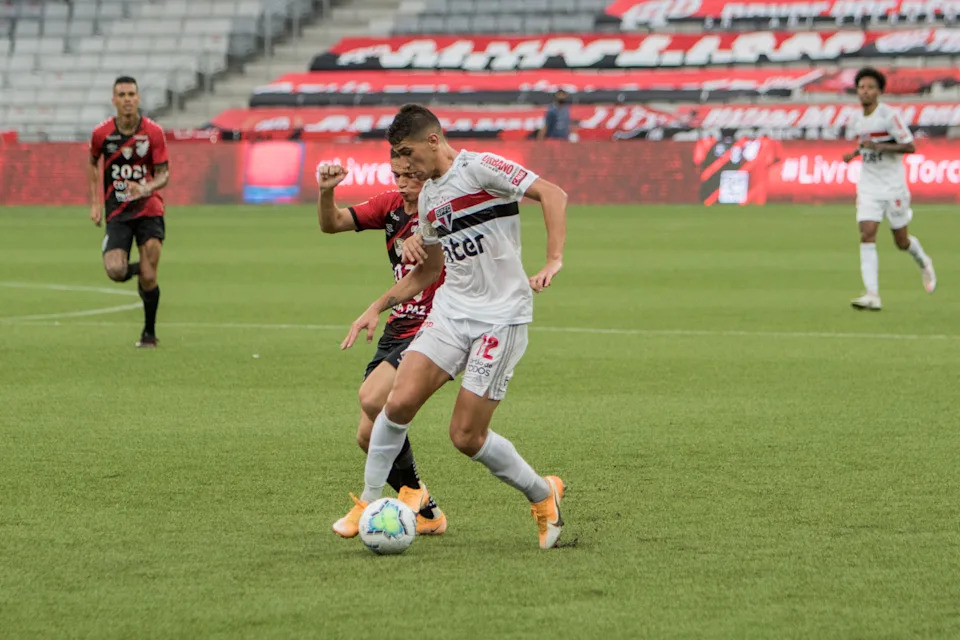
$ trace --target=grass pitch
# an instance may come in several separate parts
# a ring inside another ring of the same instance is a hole
[[[529,349],[493,422],[542,473],[559,473],[567,483],[565,548],[542,553],[524,498],[452,449],[445,432],[456,387],[450,384],[419,415],[410,434],[423,476],[451,520],[447,535],[417,540],[404,557],[378,557],[328,530],[362,485],[362,455],[354,443],[357,385],[373,347],[337,350],[348,324],[392,281],[379,232],[322,236],[311,208],[174,208],[160,271],[159,350],[135,351],[142,313],[133,286],[109,283],[99,263],[99,236],[82,209],[0,209],[0,636],[14,638],[354,638],[377,634],[454,638],[948,638],[960,636],[960,415],[958,409],[960,222],[954,207],[918,207],[913,230],[936,261],[942,289],[924,294],[916,265],[885,236],[880,244],[882,313],[853,312],[847,300],[861,291],[853,207],[770,207],[755,209],[644,207],[571,208],[565,270],[538,299]],[[537,210],[524,210],[525,260],[531,272],[541,266],[545,236]]]

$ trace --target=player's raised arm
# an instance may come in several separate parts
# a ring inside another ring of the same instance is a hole
[[[547,242],[546,265],[535,275],[528,279],[532,289],[538,292],[549,286],[554,276],[561,270],[566,234],[566,215],[567,195],[562,188],[539,177],[527,190],[525,196],[541,203],[547,234]]]
[[[357,227],[353,217],[348,209],[339,208],[336,204],[334,195],[335,187],[347,177],[347,171],[342,166],[323,163],[317,166],[317,177],[319,189],[318,200],[318,218],[321,231],[325,233],[337,233],[347,231],[356,231]]]
[[[347,336],[341,345],[341,349],[350,348],[363,330],[367,330],[367,343],[371,342],[377,326],[380,313],[397,305],[408,301],[435,282],[442,274],[444,267],[444,255],[440,243],[425,245],[427,258],[408,273],[384,294],[379,298],[353,323]]]

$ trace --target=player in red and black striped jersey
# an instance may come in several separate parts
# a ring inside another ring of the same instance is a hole
[[[422,183],[408,172],[407,160],[391,156],[391,166],[398,190],[381,194],[361,204],[344,209],[337,206],[334,197],[335,187],[347,177],[347,171],[339,165],[321,164],[317,170],[319,190],[318,213],[321,230],[327,234],[347,231],[384,230],[387,254],[397,281],[416,267],[403,261],[402,244],[413,237],[418,227],[417,205]],[[442,279],[408,303],[397,306],[389,318],[375,356],[368,365],[359,392],[361,415],[357,433],[358,444],[367,453],[373,423],[385,403],[404,352],[421,327],[431,308],[435,291],[440,285]],[[390,471],[387,481],[398,493],[400,498],[416,494],[419,501],[421,483],[410,445],[406,440]],[[417,534],[442,534],[447,528],[446,518],[427,491],[422,491],[422,502],[410,505],[417,513]],[[343,537],[352,537],[358,534],[358,522],[343,517],[333,525],[334,532]]]
[[[145,323],[137,347],[157,347],[155,325],[160,292],[157,282],[157,270],[165,233],[163,200],[157,192],[169,182],[169,165],[164,133],[160,126],[140,114],[138,86],[134,77],[122,76],[115,80],[112,100],[117,112],[117,116],[98,125],[91,138],[88,178],[91,202],[91,220],[100,227],[106,212],[106,231],[102,246],[103,262],[108,277],[117,282],[125,282],[138,275],[139,293],[144,305]],[[139,262],[128,262],[134,237],[138,245]]]

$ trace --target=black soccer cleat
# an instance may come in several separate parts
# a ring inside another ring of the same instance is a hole
[[[140,338],[137,342],[135,346],[138,348],[152,349],[158,347],[158,338],[154,335],[143,332]]]

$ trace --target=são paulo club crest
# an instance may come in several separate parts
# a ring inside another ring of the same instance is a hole
[[[121,148],[121,153],[124,158],[128,160],[132,158],[133,152],[133,147],[125,146]]]
[[[453,210],[451,203],[447,203],[437,208],[434,212],[435,217],[439,224],[448,230],[451,229]]]

